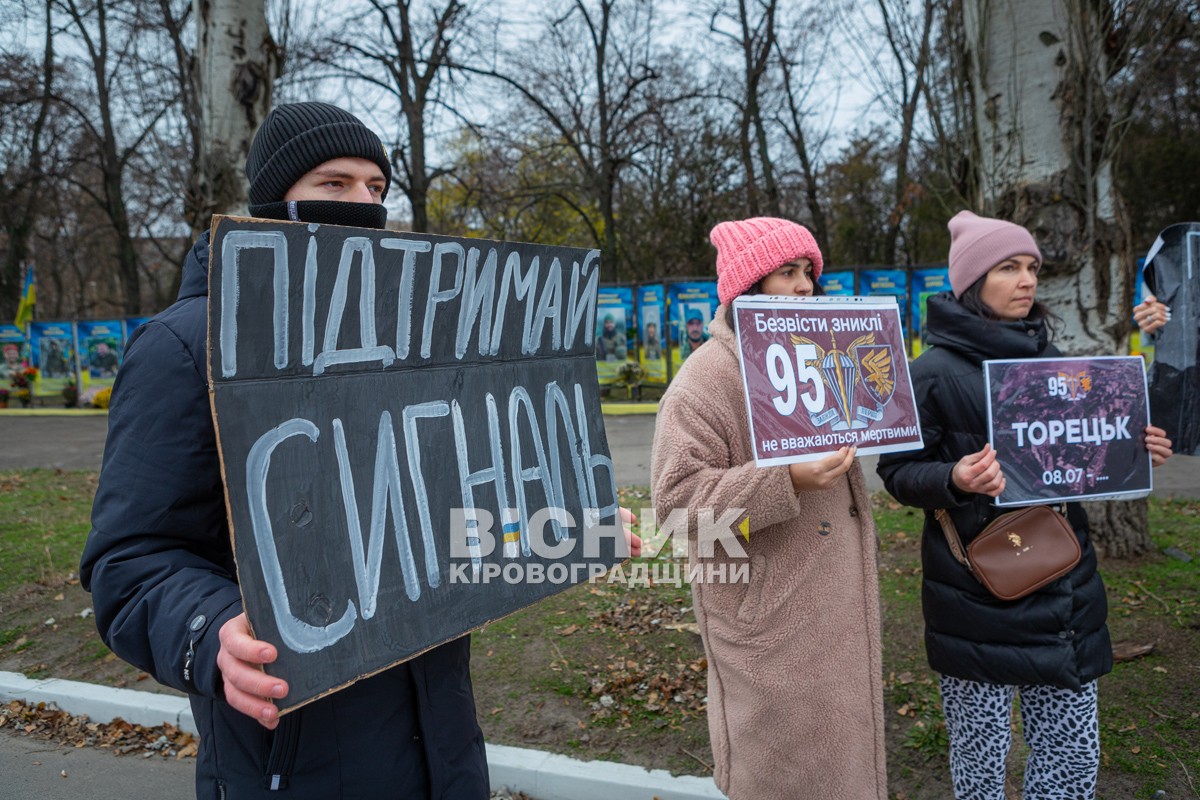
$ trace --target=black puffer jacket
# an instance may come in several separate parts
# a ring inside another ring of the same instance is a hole
[[[196,777],[198,798],[310,798],[314,800],[337,798],[487,798],[489,783],[482,734],[478,726],[469,674],[469,640],[465,636],[285,715],[273,733],[227,705],[216,660],[220,625],[243,611],[228,529],[214,428],[208,399],[206,342],[208,235],[203,235],[188,255],[178,302],[134,332],[114,390],[102,471],[80,573],[83,587],[92,592],[98,629],[111,650],[165,684],[188,693],[201,738]]]
[[[1112,669],[1111,643],[1106,625],[1107,602],[1084,512],[1077,504],[1068,504],[1068,517],[1079,539],[1083,556],[1074,571],[1023,599],[1007,602],[994,598],[952,555],[932,509],[948,508],[965,546],[1002,510],[988,496],[964,494],[951,484],[950,475],[956,461],[986,445],[986,400],[981,363],[986,359],[1057,357],[1040,318],[1013,323],[993,322],[974,315],[946,293],[930,298],[928,305],[928,339],[933,346],[912,363],[911,371],[924,439],[924,450],[882,455],[877,469],[889,492],[902,503],[927,510],[922,542],[923,583],[922,590],[926,646],[930,667],[940,673],[969,680],[1012,685],[1041,684],[1076,690]]]

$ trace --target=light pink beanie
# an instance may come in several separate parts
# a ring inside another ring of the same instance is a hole
[[[726,305],[782,265],[800,258],[807,258],[812,262],[814,282],[820,276],[823,265],[822,255],[811,233],[804,227],[788,220],[766,217],[758,217],[744,220],[721,222],[712,229],[709,238],[718,251],[716,264],[719,301]]]
[[[981,217],[969,211],[961,211],[947,223],[952,238],[949,253],[949,277],[955,297],[961,297],[964,291],[998,264],[1016,255],[1027,255],[1036,257],[1040,264],[1042,256],[1033,237],[1025,228],[1013,223],[997,219]]]

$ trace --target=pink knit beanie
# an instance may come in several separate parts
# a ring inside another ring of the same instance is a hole
[[[952,238],[949,253],[949,277],[955,297],[961,297],[964,291],[998,264],[1016,255],[1027,255],[1036,257],[1040,264],[1042,256],[1033,237],[1025,228],[1013,223],[997,219],[981,217],[969,211],[961,211],[947,223]]]
[[[727,304],[782,265],[800,258],[807,258],[812,262],[814,282],[820,276],[823,265],[822,255],[811,233],[804,227],[788,220],[766,217],[758,217],[744,220],[721,222],[712,229],[709,239],[717,249],[718,296],[721,304]]]

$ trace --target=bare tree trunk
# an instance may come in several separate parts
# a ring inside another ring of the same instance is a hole
[[[1120,558],[1140,555],[1150,550],[1151,544],[1149,536],[1148,505],[1145,500],[1115,502],[1089,502],[1083,504],[1092,530],[1091,537],[1094,545],[1100,554],[1107,557]]]
[[[1109,74],[1105,45],[1111,30],[1111,7],[1089,0],[973,0],[964,4],[966,39],[972,58],[976,132],[983,161],[981,175],[984,210],[1031,229],[1045,258],[1037,295],[1063,319],[1056,341],[1064,352],[1079,355],[1113,354],[1124,348],[1132,299],[1134,265],[1128,226],[1112,178],[1112,156],[1118,134],[1104,86]],[[1091,518],[1092,536],[1099,550],[1130,556],[1150,549],[1144,501],[1106,503]]]
[[[61,95],[54,98],[72,111],[79,124],[79,142],[61,179],[76,186],[102,209],[113,237],[114,254],[122,296],[119,303],[127,314],[138,314],[142,311],[140,259],[135,245],[126,185],[130,164],[138,155],[174,100],[169,94],[151,101],[145,93],[147,84],[139,82],[141,76],[130,77],[129,69],[136,69],[138,37],[136,7],[108,0],[82,5],[72,0],[48,0],[49,6],[62,12],[69,22],[59,30],[72,30],[77,42],[78,58],[86,65],[93,83],[86,108],[70,96]],[[139,101],[147,104],[139,115],[130,114],[122,92],[134,92],[133,85],[140,94]],[[99,186],[88,183],[93,168],[99,178]]]
[[[140,313],[140,269],[133,241],[124,189],[125,170],[128,160],[136,145],[121,151],[118,146],[112,89],[109,38],[109,14],[111,7],[106,0],[101,0],[91,9],[81,9],[73,2],[66,3],[64,8],[87,50],[95,89],[95,110],[98,116],[98,126],[85,119],[95,150],[95,167],[100,171],[101,183],[96,199],[109,220],[114,237],[117,270],[123,296],[122,303],[125,313],[132,315]],[[95,33],[88,28],[87,11],[95,11]],[[148,132],[148,127],[138,139],[139,144]]]
[[[934,9],[941,23],[936,26],[938,36],[931,44],[930,74],[923,87],[927,116],[933,135],[933,152],[939,169],[951,182],[952,194],[949,200],[960,206],[982,208],[979,176],[983,160],[978,148],[980,144],[974,122],[975,86],[972,80],[972,49],[968,45],[963,23],[962,0],[937,0]]]
[[[124,170],[105,167],[104,174],[104,190],[107,201],[107,210],[116,238],[116,250],[118,273],[122,289],[124,310],[127,315],[141,314],[141,273],[138,255],[135,249],[123,184]],[[107,142],[113,146],[112,151],[106,159],[106,165],[121,164],[121,160],[116,158],[114,139],[110,138]]]
[[[52,101],[52,87],[54,71],[53,27],[51,23],[51,10],[48,4],[45,8],[45,35],[42,65],[42,81],[38,114],[30,131],[29,158],[25,177],[10,186],[6,181],[0,182],[0,192],[11,195],[0,197],[3,206],[8,212],[0,226],[7,235],[7,246],[3,263],[0,267],[0,318],[10,320],[15,316],[23,287],[22,266],[31,257],[31,242],[37,213],[40,188],[44,178],[43,173],[44,157],[42,139]]]
[[[804,204],[808,208],[812,226],[812,232],[822,247],[829,248],[833,242],[829,240],[829,224],[826,217],[826,207],[822,204],[820,180],[809,146],[809,140],[804,127],[804,99],[812,85],[805,85],[802,54],[795,60],[776,36],[775,41],[776,64],[782,83],[785,110],[781,114],[780,124],[790,141],[800,163],[800,172],[804,177]],[[803,45],[796,50],[803,50]]]
[[[1132,261],[1128,234],[1112,179],[1111,154],[1104,145],[1112,120],[1107,117],[1103,85],[1102,43],[1089,42],[1085,37],[1103,35],[1092,18],[1097,13],[1086,0],[1010,0],[999,2],[976,1],[965,5],[968,40],[975,46],[976,128],[981,141],[983,194],[986,210],[1030,228],[1039,242],[1045,260],[1038,295],[1064,320],[1059,345],[1066,351],[1082,355],[1112,353],[1124,344],[1132,289]]]
[[[828,249],[831,245],[825,209],[820,200],[817,172],[810,155],[803,125],[803,113],[797,101],[792,83],[793,67],[789,60],[780,52],[779,67],[787,102],[788,122],[784,127],[799,160],[805,183],[805,200],[811,219],[813,230],[817,241],[821,247]]]
[[[197,29],[196,93],[199,122],[197,149],[199,160],[189,215],[195,234],[207,226],[210,215],[244,211],[247,203],[247,185],[242,170],[255,131],[270,110],[273,84],[281,69],[281,58],[267,25],[264,0],[193,0]]]
[[[429,170],[426,141],[427,114],[435,95],[435,84],[448,61],[453,34],[464,21],[464,6],[456,0],[450,0],[435,16],[435,30],[428,57],[417,49],[410,1],[395,2],[399,36],[394,36],[395,53],[387,54],[380,52],[372,57],[388,64],[406,121],[408,143],[397,148],[397,155],[403,160],[402,169],[407,178],[401,184],[409,199],[413,214],[412,227],[415,232],[429,232],[428,197],[434,181],[447,172],[443,169]],[[380,0],[372,0],[386,27],[395,30],[388,11]]]
[[[910,20],[894,20],[895,11],[907,15],[907,8],[890,9],[887,0],[880,0],[879,5],[884,21],[886,37],[900,72],[899,112],[901,117],[900,136],[897,146],[895,181],[893,191],[893,207],[890,213],[885,231],[883,256],[885,264],[896,264],[897,243],[910,200],[913,195],[909,177],[909,162],[915,130],[918,106],[925,93],[924,87],[929,66],[932,29],[934,14],[933,0],[924,0],[922,18],[917,26],[910,26]],[[916,41],[911,41],[911,34],[917,28],[921,29]]]
[[[746,209],[751,217],[764,212],[774,216],[782,215],[780,194],[768,145],[768,140],[762,109],[763,83],[767,75],[769,62],[776,43],[776,0],[757,0],[761,16],[754,21],[746,0],[738,0],[737,35],[723,31],[718,27],[717,20],[721,13],[719,8],[710,22],[710,31],[734,40],[741,51],[743,67],[743,84],[738,91],[744,96],[734,102],[740,110],[739,131],[740,154],[745,174]],[[758,173],[761,169],[762,186],[758,186]]]
[[[595,188],[599,201],[605,233],[601,262],[602,275],[606,281],[615,281],[618,274],[619,255],[615,204],[615,199],[619,169],[613,147],[614,110],[611,103],[609,80],[609,53],[614,1],[604,0],[599,4],[599,21],[595,22],[582,0],[576,0],[575,5],[591,32],[597,90],[599,168],[595,174],[599,179]]]
[[[448,79],[452,47],[457,40],[471,38],[467,8],[460,0],[448,0],[431,11],[432,22],[424,25],[415,20],[412,0],[368,0],[372,10],[357,15],[354,29],[333,39],[338,49],[325,59],[329,66],[341,74],[385,90],[397,100],[404,123],[391,152],[395,181],[408,199],[412,213],[412,231],[430,232],[429,195],[437,179],[450,173],[448,168],[429,166],[427,135],[435,105],[447,104],[441,89]],[[355,66],[365,60],[365,66]]]

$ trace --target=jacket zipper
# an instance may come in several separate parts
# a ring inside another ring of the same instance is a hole
[[[267,768],[263,780],[263,788],[269,791],[281,791],[287,789],[289,777],[294,767],[300,736],[300,719],[302,712],[298,711],[281,718],[279,726],[274,732],[267,761]]]

